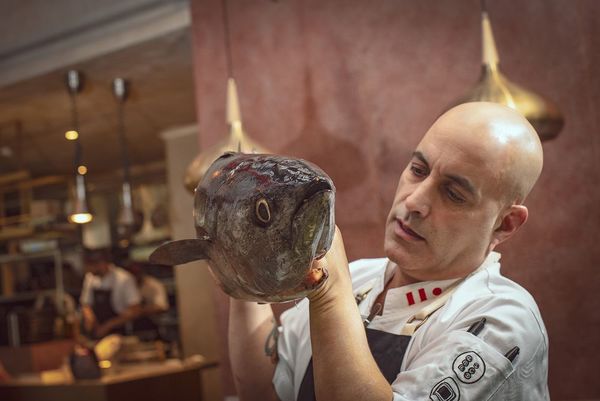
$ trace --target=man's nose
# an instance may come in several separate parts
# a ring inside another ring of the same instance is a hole
[[[413,186],[410,193],[405,199],[405,204],[406,210],[409,215],[414,215],[422,218],[427,216],[431,210],[431,198],[433,189],[431,183],[426,179]]]

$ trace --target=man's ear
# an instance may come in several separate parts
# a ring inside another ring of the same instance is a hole
[[[497,222],[492,236],[492,240],[489,247],[489,251],[491,251],[499,244],[505,241],[515,234],[522,225],[527,221],[528,215],[528,209],[523,205],[512,205],[502,213]]]

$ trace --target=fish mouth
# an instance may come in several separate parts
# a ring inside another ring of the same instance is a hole
[[[333,233],[332,227],[334,227],[332,206],[334,201],[335,188],[330,180],[322,179],[315,179],[309,185],[305,193],[305,196],[294,216],[294,222],[297,223],[307,214],[308,209],[314,208],[319,217],[315,221],[326,216],[324,220],[324,225],[321,227],[322,231],[318,240],[313,244],[317,246],[314,250],[314,259],[318,260],[323,258],[329,249],[332,241]],[[313,219],[309,218],[304,222],[307,223]],[[321,214],[325,211],[325,215]]]
[[[304,261],[304,263],[310,264],[315,259],[322,259],[331,246],[335,230],[334,213],[335,190],[331,182],[323,179],[313,180],[305,192],[304,198],[295,214],[293,218],[291,227],[292,233],[292,240],[291,247],[295,254],[299,255]]]
[[[313,180],[309,185],[307,190],[305,194],[305,201],[311,198],[315,195],[321,192],[326,191],[333,191],[333,186],[328,180],[320,179],[317,180]]]

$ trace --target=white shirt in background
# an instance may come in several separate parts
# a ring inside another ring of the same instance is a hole
[[[123,269],[112,264],[107,274],[102,277],[96,276],[88,272],[84,278],[82,291],[79,302],[83,305],[93,306],[93,289],[112,290],[111,297],[111,302],[113,310],[119,315],[128,308],[141,302],[141,296],[136,284],[134,277],[130,273]]]
[[[160,281],[153,277],[146,275],[143,279],[142,285],[139,289],[141,294],[143,304],[146,306],[150,306],[150,305],[158,307],[163,310],[167,310],[169,306],[166,291],[164,285]]]

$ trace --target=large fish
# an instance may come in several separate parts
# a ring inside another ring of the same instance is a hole
[[[313,260],[322,257],[331,245],[335,229],[334,218],[334,202],[335,190],[332,180],[318,167],[307,161],[274,155],[234,153],[229,151],[217,159],[206,172],[195,191],[194,219],[197,238],[169,242],[159,247],[150,257],[150,262],[162,264],[181,264],[200,259],[206,259],[213,274],[224,291],[235,298],[263,302],[283,302],[301,298],[322,284],[327,279],[327,272],[311,269]]]

